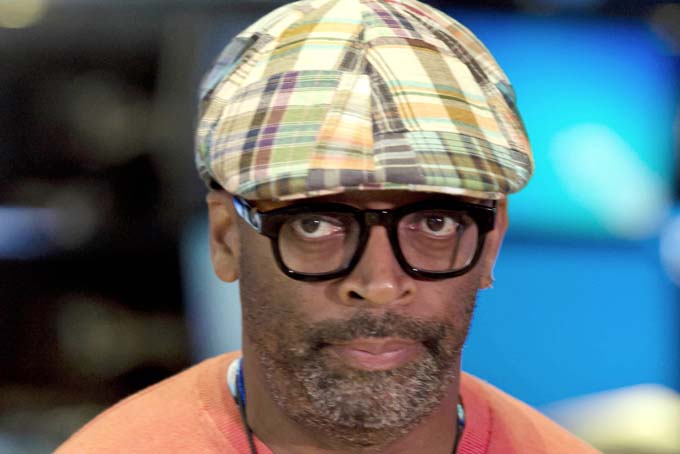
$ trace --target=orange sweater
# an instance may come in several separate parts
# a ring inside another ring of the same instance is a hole
[[[157,454],[162,453],[192,453],[249,454],[247,440],[237,407],[228,389],[226,375],[228,366],[240,353],[230,353],[207,360],[181,373],[129,397],[101,414],[71,437],[57,449],[56,454],[121,453]],[[459,454],[588,454],[597,452],[533,409],[477,378],[464,374],[462,378],[461,393],[465,406],[467,424],[458,449]],[[256,438],[258,454],[272,454],[269,449]]]

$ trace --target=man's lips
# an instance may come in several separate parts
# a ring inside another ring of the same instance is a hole
[[[328,344],[324,348],[350,366],[366,370],[387,370],[401,366],[423,352],[424,347],[421,342],[396,338],[360,338],[348,342]]]

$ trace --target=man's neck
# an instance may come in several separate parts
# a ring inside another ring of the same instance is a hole
[[[403,454],[417,452],[426,452],[430,454],[451,454],[455,440],[457,429],[457,411],[459,383],[459,373],[449,387],[446,395],[438,407],[411,431],[396,440],[377,446],[366,448],[343,445],[328,437],[301,426],[287,416],[274,401],[264,379],[264,375],[254,354],[244,346],[244,357],[243,362],[247,400],[246,412],[249,425],[258,439],[267,445],[275,454],[345,454],[349,452],[360,454]]]

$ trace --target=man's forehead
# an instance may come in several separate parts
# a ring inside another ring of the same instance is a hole
[[[258,208],[265,211],[292,205],[300,205],[312,203],[330,202],[347,204],[361,208],[365,207],[370,208],[385,208],[394,207],[425,200],[454,200],[477,204],[488,205],[492,203],[491,200],[455,195],[449,195],[440,193],[397,190],[360,190],[355,191],[349,191],[337,194],[286,201],[259,200],[252,203]]]

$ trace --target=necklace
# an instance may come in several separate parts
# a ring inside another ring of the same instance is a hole
[[[228,385],[235,400],[238,406],[241,419],[244,426],[251,454],[258,454],[254,440],[254,436],[252,430],[247,422],[246,407],[246,397],[242,366],[242,357],[230,364],[227,376]],[[466,421],[464,408],[461,397],[459,395],[459,402],[457,406],[457,430],[452,452],[452,454],[456,454],[465,426]]]

